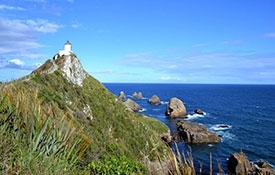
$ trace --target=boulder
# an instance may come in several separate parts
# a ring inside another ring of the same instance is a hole
[[[257,162],[249,162],[244,153],[242,151],[239,153],[235,153],[231,155],[228,161],[228,170],[230,175],[232,174],[237,175],[249,174],[266,175],[275,175],[275,170],[271,165],[266,162],[262,160],[261,160]]]
[[[178,140],[182,140],[186,143],[216,143],[221,142],[219,135],[213,132],[208,131],[208,130],[205,126],[190,122],[182,120],[181,120],[176,123],[176,124],[178,132],[177,137]]]
[[[252,163],[253,167],[253,172],[254,174],[265,175],[275,175],[275,169],[268,163],[262,160],[259,161],[254,163]]]
[[[124,103],[126,105],[127,109],[134,112],[139,112],[137,111],[142,110],[141,106],[134,101],[128,98]]]
[[[121,91],[118,96],[118,99],[122,100],[120,101],[125,101],[126,99],[126,97],[123,91]]]
[[[153,95],[148,101],[149,104],[156,105],[160,105],[161,103],[161,102],[158,96],[157,95]]]
[[[202,110],[198,108],[197,109],[196,108],[194,112],[197,114],[202,115],[204,114]]]
[[[249,174],[249,172],[252,168],[249,161],[248,160],[243,152],[239,152],[241,153],[235,153],[231,155],[228,161],[228,168],[229,174],[234,174],[238,175]]]
[[[140,92],[136,93],[138,92],[134,92],[132,95],[133,99],[134,98],[140,99],[143,98],[142,93]]]
[[[187,118],[186,113],[186,109],[182,101],[179,99],[175,97],[173,97],[173,99],[172,97],[167,105],[165,115],[169,116],[170,117],[174,118],[178,117]]]
[[[174,140],[174,139],[170,132],[166,133],[165,133],[161,135],[161,138],[164,142],[169,144],[170,143]]]

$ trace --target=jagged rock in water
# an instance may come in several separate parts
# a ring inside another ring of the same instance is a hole
[[[122,91],[121,91],[118,96],[118,100],[119,99],[122,101],[126,100],[126,97],[124,92]]]
[[[142,110],[142,107],[134,101],[128,98],[124,103],[126,105],[127,109],[131,111],[138,112],[140,110]]]
[[[138,92],[134,92],[132,95],[133,99],[134,98],[140,99],[143,98],[142,93],[140,92],[136,93]]]
[[[261,160],[262,161],[254,162],[249,162],[249,161],[243,152],[239,152],[241,153],[235,153],[230,156],[228,162],[228,166],[229,174],[232,175],[254,174],[261,175],[275,175],[275,169],[270,165],[266,162]]]
[[[174,141],[174,139],[170,132],[166,132],[168,133],[164,133],[161,135],[161,139],[165,142],[168,143],[172,143],[170,142]]]
[[[216,143],[221,142],[219,135],[213,132],[208,131],[208,130],[205,126],[190,122],[182,120],[181,120],[176,123],[176,125],[177,127],[179,140],[182,140],[187,143]]]
[[[204,114],[202,110],[198,108],[197,109],[196,108],[194,112],[197,114],[202,115]]]
[[[249,169],[251,169],[251,166],[244,153],[242,152],[238,153],[234,153],[233,155],[231,155],[228,161],[228,168],[229,172],[237,175],[246,174],[248,174]]]
[[[186,113],[186,109],[183,102],[179,99],[175,97],[173,97],[173,99],[172,97],[167,105],[165,114],[170,117],[173,118],[178,117],[187,118]]]
[[[153,95],[148,101],[149,104],[156,105],[160,105],[161,103],[161,102],[158,96],[157,95]]]

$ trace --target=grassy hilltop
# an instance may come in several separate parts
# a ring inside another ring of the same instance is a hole
[[[148,174],[148,162],[157,162],[165,156],[169,150],[161,140],[159,135],[169,130],[164,124],[157,120],[135,113],[126,110],[125,105],[112,94],[98,81],[89,75],[83,80],[82,87],[67,80],[62,67],[64,64],[66,57],[60,57],[56,60],[49,60],[30,75],[14,81],[0,84],[0,155],[0,174],[91,174],[104,173]],[[71,59],[77,59],[75,55],[70,55]]]

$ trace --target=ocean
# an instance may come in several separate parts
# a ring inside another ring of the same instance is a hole
[[[188,113],[189,121],[205,125],[208,129],[221,135],[222,142],[217,144],[207,144],[191,145],[192,153],[196,169],[198,168],[201,162],[205,172],[209,172],[209,155],[212,154],[213,168],[214,172],[218,170],[217,165],[221,163],[223,170],[227,172],[227,161],[231,154],[242,151],[246,154],[247,158],[251,161],[264,160],[270,163],[271,165],[275,165],[275,85],[229,85],[207,84],[138,84],[116,83],[104,83],[104,86],[111,92],[117,96],[122,90],[129,99],[134,92],[142,92],[143,99],[133,99],[144,109],[140,112],[150,117],[155,118],[166,124],[172,132],[176,130],[175,124],[178,119],[172,119],[165,116],[165,110],[168,102],[173,96],[181,99],[184,103]],[[147,103],[148,99],[154,94],[158,96],[163,103],[157,106],[151,105]],[[206,114],[202,116],[193,113],[196,108],[199,108]],[[186,151],[187,146],[182,142],[178,143],[181,151]],[[228,125],[228,128],[219,128],[218,125]]]

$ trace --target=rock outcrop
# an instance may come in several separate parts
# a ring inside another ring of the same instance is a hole
[[[197,114],[202,115],[204,114],[202,110],[198,108],[197,109],[196,108],[194,112]]]
[[[153,95],[148,101],[149,104],[156,105],[160,105],[161,103],[160,99],[157,95]]]
[[[118,99],[122,100],[120,101],[125,101],[126,99],[125,93],[122,91],[121,91],[118,96]]]
[[[165,133],[161,135],[161,139],[165,142],[168,143],[172,143],[170,142],[174,141],[174,139],[170,132],[166,133]]]
[[[249,169],[251,169],[251,166],[244,153],[242,152],[238,153],[234,153],[233,155],[231,155],[228,161],[228,169],[231,174],[241,175],[244,174],[248,174]]]
[[[172,97],[167,105],[165,115],[166,115],[172,118],[182,117],[183,118],[187,118],[186,113],[186,109],[183,102],[179,99],[175,97],[173,97],[173,99]]]
[[[124,103],[126,105],[127,109],[134,112],[139,112],[137,111],[142,110],[142,107],[134,101],[128,98]]]
[[[176,124],[178,132],[177,137],[178,137],[177,140],[182,140],[186,143],[216,143],[221,142],[219,135],[213,132],[208,131],[208,130],[205,126],[190,122],[182,120],[181,120],[176,123]]]
[[[81,86],[82,86],[83,82],[86,77],[88,77],[88,74],[84,69],[81,64],[79,60],[74,54],[70,54],[70,55],[63,56],[53,61],[59,66],[63,73],[63,75],[66,79],[74,84]]]
[[[61,70],[64,77],[70,82],[76,85],[81,86],[82,86],[84,79],[86,79],[89,75],[84,69],[81,64],[79,60],[76,56],[75,54],[70,54],[68,55],[62,55],[64,56],[57,55],[51,60],[46,61],[45,64],[44,64],[34,71],[33,70],[32,74],[49,74],[53,73],[57,70],[59,69]]]
[[[133,99],[134,98],[140,99],[143,98],[142,93],[140,92],[136,93],[138,92],[134,92],[132,95]]]
[[[228,161],[228,166],[229,174],[232,175],[245,175],[249,174],[266,175],[275,175],[275,169],[270,165],[266,162],[262,161],[262,160],[258,162],[249,162],[249,161],[243,152],[239,152],[241,153],[235,153],[231,155]]]

